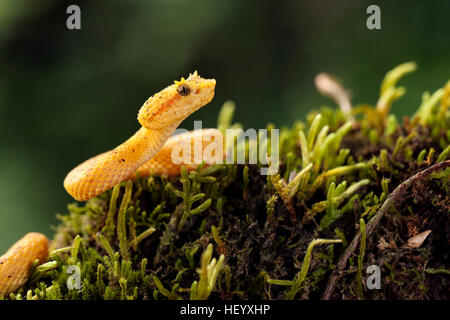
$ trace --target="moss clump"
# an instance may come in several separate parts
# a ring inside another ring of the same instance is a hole
[[[295,122],[292,128],[282,128],[280,132],[280,172],[273,176],[261,176],[258,165],[225,165],[202,166],[190,173],[182,170],[179,178],[157,176],[125,182],[84,204],[75,203],[68,206],[68,214],[59,216],[61,222],[57,227],[49,262],[34,268],[27,284],[9,297],[16,299],[317,299],[322,296],[329,299],[447,299],[449,290],[449,249],[450,225],[449,168],[450,114],[449,105],[450,83],[432,94],[424,94],[422,103],[415,115],[400,122],[389,113],[392,103],[405,93],[405,89],[396,85],[400,77],[416,68],[410,63],[400,66],[388,73],[382,85],[379,101],[375,107],[367,105],[356,106],[350,116],[326,107],[310,114],[305,122]],[[382,278],[380,290],[367,290],[366,285],[366,268],[370,265],[380,266]],[[219,117],[218,129],[223,130],[232,126],[233,104],[227,102]],[[417,247],[408,246],[408,239],[426,230],[432,230],[424,243]],[[437,164],[426,174],[420,174],[406,185],[401,182]]]

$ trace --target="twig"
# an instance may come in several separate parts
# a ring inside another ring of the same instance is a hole
[[[352,105],[351,100],[349,94],[346,89],[331,76],[326,73],[319,73],[315,78],[315,84],[318,91],[323,95],[331,99],[336,102],[339,106],[343,114],[354,123],[355,120],[352,115]]]
[[[366,234],[367,238],[371,235],[378,225],[383,216],[384,216],[395,202],[401,202],[403,193],[407,190],[410,185],[419,181],[431,173],[446,168],[450,166],[450,160],[446,160],[435,164],[422,171],[415,174],[402,183],[391,193],[373,218],[368,223],[366,227]],[[336,268],[331,275],[327,286],[321,298],[323,300],[330,300],[338,281],[342,276],[348,260],[358,246],[361,238],[361,233],[358,232],[342,256]]]

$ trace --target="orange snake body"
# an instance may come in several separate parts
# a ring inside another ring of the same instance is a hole
[[[186,79],[183,78],[149,98],[140,109],[138,119],[142,127],[130,138],[114,149],[96,156],[84,162],[69,172],[64,181],[64,187],[71,196],[79,201],[84,201],[99,195],[122,181],[135,178],[137,172],[144,177],[153,173],[157,174],[178,175],[182,164],[189,170],[195,169],[202,159],[198,159],[192,151],[185,154],[181,163],[172,163],[172,150],[184,144],[193,145],[196,138],[201,140],[201,152],[210,146],[213,142],[223,142],[221,131],[216,129],[196,130],[171,137],[176,129],[184,119],[197,110],[211,101],[214,95],[216,81],[212,79],[204,79],[195,72]],[[48,240],[44,235],[36,233],[30,233],[20,240],[9,249],[7,253],[0,257],[0,298],[6,296],[21,287],[28,279],[30,267],[35,259],[45,262],[48,255]],[[222,152],[214,152],[208,162],[223,158]],[[218,150],[223,152],[223,143]]]
[[[5,297],[12,292],[16,291],[20,287],[25,284],[29,276],[30,268],[34,261],[37,259],[42,263],[46,261],[48,254],[48,239],[43,235],[39,233],[29,233],[11,247],[4,255],[0,257],[0,298]]]

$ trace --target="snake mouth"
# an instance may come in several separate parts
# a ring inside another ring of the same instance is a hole
[[[185,80],[183,79],[179,82],[174,82],[177,83],[189,83],[193,85],[194,87],[199,88],[210,88],[214,89],[216,84],[216,80],[214,79],[209,79],[203,78],[199,76],[197,71],[193,72],[195,73],[189,75],[189,77]]]
[[[216,80],[214,79],[204,79],[204,86],[211,86],[215,87],[216,83]]]
[[[193,84],[196,89],[196,91],[194,92],[198,93],[202,92],[205,90],[214,90],[216,85],[216,80],[214,79],[203,79],[199,82],[193,82]]]

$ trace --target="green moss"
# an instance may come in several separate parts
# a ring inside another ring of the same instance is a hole
[[[390,71],[383,81],[379,100],[374,106],[360,105],[354,107],[354,115],[350,118],[339,110],[325,108],[310,114],[305,122],[296,121],[291,128],[280,128],[280,173],[267,177],[259,175],[259,165],[238,165],[226,164],[203,166],[189,173],[183,168],[178,178],[152,176],[122,183],[101,195],[84,203],[71,203],[66,214],[58,216],[61,221],[57,228],[49,261],[41,266],[34,265],[30,279],[23,288],[11,295],[11,299],[210,299],[252,298],[267,299],[320,298],[342,255],[358,232],[355,226],[358,221],[365,236],[359,253],[353,253],[333,297],[351,299],[433,298],[428,293],[431,285],[448,289],[449,249],[439,225],[448,222],[448,170],[429,176],[421,185],[405,190],[408,195],[394,206],[379,231],[366,236],[363,221],[369,222],[396,187],[410,176],[438,162],[448,160],[450,135],[449,84],[432,95],[426,94],[415,116],[400,123],[389,113],[395,100],[405,94],[405,88],[396,86],[401,77],[415,69],[415,64],[409,63]],[[364,287],[365,266],[375,263],[382,268],[385,288],[380,291],[369,291]],[[424,228],[434,230],[422,248],[407,252],[403,245],[407,239]],[[241,127],[232,123],[235,106],[232,102],[227,102],[220,113],[218,126],[220,130]],[[79,271],[80,287],[68,287],[68,282],[77,284],[73,266]],[[313,249],[316,244],[329,244]],[[249,145],[240,145],[245,151]]]

